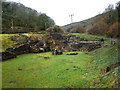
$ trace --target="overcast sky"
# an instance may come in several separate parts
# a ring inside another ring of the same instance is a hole
[[[109,4],[113,4],[115,7],[116,3],[120,0],[7,0],[9,1],[13,1],[21,3],[28,7],[29,7],[38,11],[38,12],[45,13],[49,16],[55,21],[56,25],[58,25],[62,26],[68,24],[72,23],[71,22],[71,17],[70,19],[69,15],[74,14],[73,18],[73,22],[76,22],[84,20],[92,17],[98,15],[96,14],[102,13],[105,9],[106,8],[107,8]]]

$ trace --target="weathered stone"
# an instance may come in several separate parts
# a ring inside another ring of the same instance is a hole
[[[14,53],[17,55],[24,54],[25,53],[29,53],[29,45],[27,44],[21,44],[23,45],[19,45],[14,48],[10,48],[6,49],[6,51]]]
[[[63,39],[61,34],[50,34],[50,36],[51,36],[55,39],[59,40]]]
[[[110,71],[110,67],[107,67],[106,70],[106,72],[109,72]]]
[[[103,41],[102,39],[98,41],[88,41],[88,40],[84,38],[76,37],[76,35],[63,35],[56,33],[55,34],[53,33],[51,34],[38,34],[34,35],[32,34],[27,37],[30,37],[26,39],[28,39],[26,43],[16,45],[12,46],[15,48],[9,48],[5,51],[7,52],[11,52],[16,54],[17,55],[27,53],[38,53],[51,51],[52,50],[52,52],[53,55],[60,55],[63,53],[61,52],[68,51],[91,51],[101,47],[102,42],[101,44],[102,40]],[[53,50],[51,49],[56,49],[58,50]],[[59,50],[61,51],[56,51]]]
[[[97,45],[93,45],[89,46],[88,51],[88,52],[92,51],[101,47],[101,44],[95,44]]]
[[[104,39],[102,38],[99,40],[102,42],[104,42]]]
[[[8,60],[9,59],[17,57],[16,56],[16,54],[8,52],[2,52],[2,61]],[[1,52],[0,51],[0,53],[1,53]]]
[[[112,39],[110,39],[110,45],[115,45],[116,43],[116,41]]]
[[[44,52],[46,52],[50,51],[50,47],[44,47]]]
[[[44,48],[40,48],[40,52],[45,52],[45,49]]]
[[[52,50],[52,55],[62,55],[63,54],[62,51],[59,50],[59,51],[55,49],[56,50]]]
[[[78,38],[79,41],[83,41],[85,39],[83,38]]]
[[[32,53],[39,53],[40,52],[39,48],[30,46],[29,52]]]
[[[64,53],[62,51],[58,51],[57,55],[62,55]]]

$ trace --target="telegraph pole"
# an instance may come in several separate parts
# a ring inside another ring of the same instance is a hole
[[[68,16],[71,17],[71,23],[73,23],[73,18],[74,14],[72,14]]]

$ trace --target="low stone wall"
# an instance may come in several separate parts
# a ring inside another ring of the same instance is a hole
[[[8,59],[15,58],[17,55],[31,53],[37,53],[46,52],[50,51],[49,47],[44,47],[44,48],[36,46],[36,44],[32,46],[29,44],[24,44],[16,46],[16,48],[9,48],[5,50],[7,51],[3,52],[0,52],[2,55],[2,61],[4,61]]]
[[[6,52],[12,52],[14,54],[18,55],[26,53],[29,53],[29,48],[30,48],[29,44],[21,44],[23,45],[19,45],[19,47],[14,48],[10,48],[6,49]]]
[[[5,49],[7,50],[4,52],[2,52],[2,61],[8,60],[9,59],[14,58],[18,55],[22,54],[29,53],[29,45],[27,44],[22,45],[24,44],[20,45],[18,46],[20,47],[12,48]]]
[[[3,61],[17,57],[16,56],[16,54],[8,52],[2,52],[2,61]]]

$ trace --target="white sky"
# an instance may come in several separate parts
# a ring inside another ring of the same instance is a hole
[[[116,3],[120,0],[9,0],[7,1],[12,1],[19,2],[25,5],[26,6],[36,10],[39,12],[45,13],[49,16],[55,21],[56,25],[61,25],[59,26],[65,25],[71,23],[71,18],[69,16],[70,14],[74,14],[73,18],[73,22],[76,22],[84,20],[92,17],[98,15],[96,14],[102,13],[105,9],[106,8],[107,8],[109,4],[113,4],[115,7]]]

